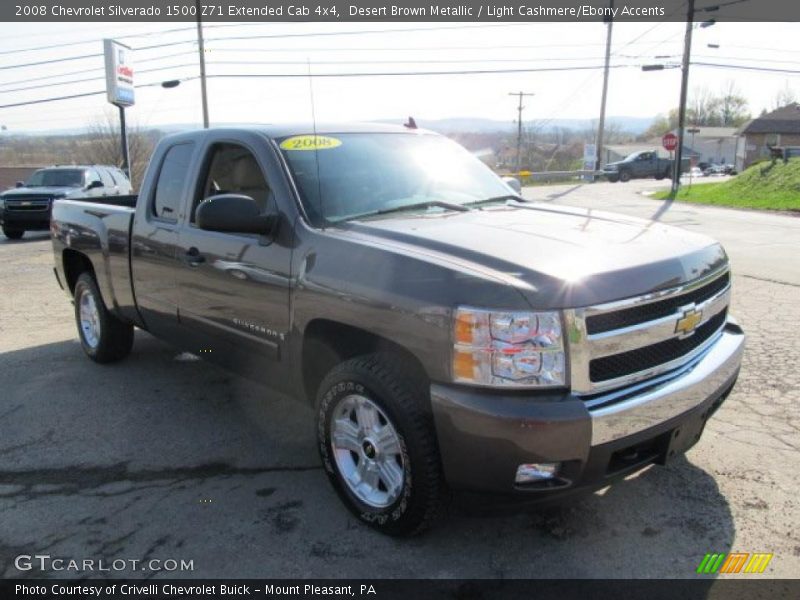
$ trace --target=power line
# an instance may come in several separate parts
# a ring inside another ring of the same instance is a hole
[[[9,81],[0,83],[0,86],[31,83],[36,81],[47,80],[75,75],[86,74],[86,68],[78,70],[28,78]],[[195,51],[185,51],[175,53],[162,55],[143,59],[136,61],[137,66],[146,63],[155,62],[181,56],[194,55]],[[104,77],[98,77],[95,79],[104,79]],[[144,71],[136,71],[140,73]]]
[[[0,109],[39,104],[86,97],[97,95],[106,94],[106,90],[95,91],[82,93],[56,97],[39,99],[15,103],[0,105]],[[162,82],[159,81],[138,85],[137,88],[146,87],[162,86]],[[198,78],[196,77],[189,77],[178,80],[182,82]]]
[[[373,77],[396,76],[429,76],[452,75],[497,74],[568,71],[592,70],[603,69],[603,65],[582,65],[580,66],[532,68],[461,70],[433,71],[405,71],[371,72],[321,73],[276,73],[236,74],[213,74],[208,77],[221,78],[290,78],[313,77],[319,78],[338,77]],[[611,68],[617,68],[637,66],[638,65],[612,65]]]
[[[461,30],[497,27],[510,27],[526,25],[528,23],[498,23],[496,24],[484,24],[467,27],[460,25],[442,26],[423,28],[418,28],[359,30],[336,32],[311,32],[280,34],[268,34],[222,37],[209,39],[208,42],[223,41],[234,41],[264,39],[277,39],[317,37],[396,33],[437,31],[457,29]],[[95,53],[12,65],[0,66],[0,70],[4,70],[35,66],[100,57],[103,53]],[[137,47],[134,51],[141,51],[176,46],[195,42],[196,38]]]
[[[284,73],[210,74],[207,78],[240,78],[244,79],[255,78],[303,78],[308,77],[325,78],[413,76],[475,75],[484,74],[503,74],[541,72],[579,71],[603,69],[603,65],[581,65],[579,66],[552,67],[508,69],[452,70],[442,71],[405,71],[371,72],[319,73]],[[104,90],[85,93],[26,101],[1,105],[0,108],[7,108],[58,101],[107,93]],[[151,82],[136,87],[143,87],[160,86],[162,82]],[[178,79],[182,82],[197,79],[197,75]],[[630,67],[636,65],[611,65],[610,68],[621,68]]]
[[[793,74],[800,74],[800,70],[794,69],[785,69],[765,67],[759,67],[743,65],[722,64],[718,63],[698,62],[691,62],[691,65],[696,66],[700,66],[716,68],[722,68],[738,70],[756,71],[761,72],[771,72]]]
[[[352,60],[333,60],[313,61],[313,65],[362,65],[385,64],[465,64],[488,63],[507,63],[566,62],[588,60],[602,60],[597,56],[582,56],[579,57],[493,58],[483,59],[406,59],[386,60],[382,59]],[[52,79],[53,75],[38,78],[7,83],[0,83],[0,94],[72,84],[84,83],[105,80],[103,75],[89,77],[7,89],[1,87],[13,83],[27,83],[44,79]],[[307,61],[294,60],[282,61],[257,61],[214,60],[206,62],[210,66],[218,66],[225,65],[236,66],[259,65],[306,65]],[[174,65],[137,70],[137,74],[157,72],[172,69],[195,67],[197,63],[186,63]],[[182,52],[171,56],[184,56],[195,52]],[[84,69],[70,73],[75,74],[85,73]]]
[[[39,84],[31,86],[26,86],[8,89],[0,89],[0,94],[59,86],[99,81],[106,78],[102,76],[95,76],[87,78],[59,82]],[[172,69],[176,69],[192,67],[196,67],[196,63],[187,63],[189,64],[163,66],[150,69],[138,70],[136,74],[152,73]]]

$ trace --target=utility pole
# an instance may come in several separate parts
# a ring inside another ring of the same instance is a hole
[[[675,163],[673,166],[671,194],[673,198],[677,195],[680,183],[680,173],[683,155],[684,135],[689,73],[694,13],[695,0],[688,0],[683,60],[682,65],[682,74],[678,122],[678,133],[677,131],[678,143],[675,155]]]
[[[205,51],[201,17],[202,11],[202,7],[199,0],[195,0],[197,23],[197,34],[199,55],[200,71],[200,77],[203,117],[203,124],[204,128],[209,128],[209,118],[207,94],[205,59]]]
[[[516,171],[518,176],[521,169],[521,153],[522,131],[522,112],[524,108],[523,103],[523,97],[529,96],[530,98],[536,94],[521,92],[513,92],[508,94],[512,96],[518,96],[519,101],[518,102],[517,134],[516,157]]]
[[[596,142],[596,160],[595,169],[599,171],[602,167],[603,159],[604,133],[608,84],[609,76],[612,39],[613,17],[609,16],[606,18],[607,30],[604,70],[604,77],[602,90],[600,114]],[[613,10],[614,0],[609,0],[609,8]]]

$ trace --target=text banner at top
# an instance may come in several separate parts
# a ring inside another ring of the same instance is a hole
[[[476,0],[447,1],[421,0],[202,0],[42,0],[24,3],[11,1],[0,3],[0,22],[102,22],[193,21],[199,18],[204,21],[255,22],[347,22],[392,21],[403,22],[426,21],[453,22],[595,22],[610,19],[625,22],[671,22],[687,21],[691,0],[522,0],[491,2]],[[693,17],[695,21],[739,22],[758,21],[800,21],[800,3],[793,0],[694,0]]]

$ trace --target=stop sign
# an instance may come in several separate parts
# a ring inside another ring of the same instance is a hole
[[[674,151],[677,147],[678,139],[676,135],[670,132],[666,134],[662,137],[662,144],[665,149],[670,152]]]

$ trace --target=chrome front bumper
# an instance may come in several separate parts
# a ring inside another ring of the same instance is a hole
[[[722,393],[739,370],[743,353],[745,336],[736,326],[729,323],[723,331],[720,338],[704,353],[680,371],[659,382],[650,382],[639,392],[630,389],[631,397],[609,401],[600,396],[587,402],[592,423],[591,445],[596,446],[626,437],[660,424],[695,408],[711,397]]]

